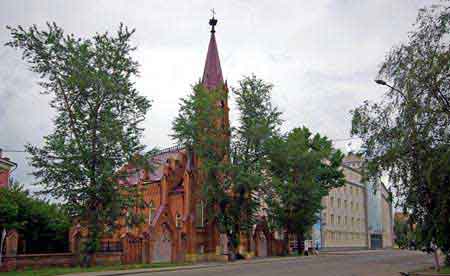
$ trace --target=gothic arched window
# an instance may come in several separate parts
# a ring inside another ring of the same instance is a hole
[[[148,224],[151,224],[151,222],[153,219],[155,212],[155,207],[153,201],[150,201],[148,205],[149,212],[148,217]]]
[[[204,218],[205,220],[204,213],[204,203],[205,202],[201,201],[196,204],[196,227],[201,228],[205,227],[204,226]]]

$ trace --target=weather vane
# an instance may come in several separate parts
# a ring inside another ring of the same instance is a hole
[[[213,26],[212,27],[211,32],[214,33],[215,33],[215,26],[216,26],[218,21],[215,18],[215,10],[213,9],[211,9],[211,11],[213,15],[211,19],[209,21],[209,25]]]

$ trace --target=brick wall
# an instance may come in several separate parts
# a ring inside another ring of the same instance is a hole
[[[0,187],[4,187],[8,186],[9,175],[9,171],[2,171],[0,168]]]

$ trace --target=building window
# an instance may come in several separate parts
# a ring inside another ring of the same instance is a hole
[[[153,201],[150,201],[148,205],[149,212],[148,217],[148,224],[151,224],[151,222],[153,219],[155,212],[155,207]]]
[[[345,216],[344,221],[344,222],[346,226],[348,222],[347,217],[348,216]]]
[[[354,206],[353,201],[350,202],[351,210],[353,210]]]
[[[203,228],[204,226],[204,203],[205,202],[201,201],[196,204],[196,227]]]
[[[352,226],[354,226],[354,216],[353,218],[352,216],[351,221]]]
[[[324,212],[322,218],[322,223],[326,224],[327,222],[327,216],[326,212]]]
[[[334,207],[334,197],[330,197],[330,206],[333,207]]]
[[[347,200],[344,200],[344,208],[347,208]]]
[[[175,224],[176,228],[180,228],[181,226],[181,215],[178,213],[176,213],[175,220]]]
[[[333,213],[330,217],[331,221],[331,224],[334,225],[334,217]]]
[[[341,208],[341,199],[340,198],[336,201],[338,201],[338,208]]]
[[[337,224],[340,225],[341,223],[341,216],[338,216],[338,220]]]

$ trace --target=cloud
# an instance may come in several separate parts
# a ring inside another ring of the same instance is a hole
[[[9,38],[5,25],[44,26],[46,21],[55,21],[67,32],[86,37],[98,32],[115,32],[120,22],[137,29],[133,41],[138,47],[135,56],[141,65],[141,74],[136,84],[140,92],[153,100],[153,106],[145,123],[144,143],[150,147],[173,145],[169,137],[171,122],[177,114],[179,99],[187,95],[191,85],[201,77],[209,38],[209,28],[207,24],[211,8],[215,8],[219,22],[217,36],[223,71],[231,86],[235,86],[242,76],[253,73],[275,85],[273,96],[274,103],[284,112],[285,130],[304,125],[333,139],[349,137],[350,119],[349,110],[359,105],[364,99],[378,99],[384,90],[373,83],[378,67],[387,51],[394,45],[405,40],[420,7],[437,1],[403,0],[356,1],[352,0],[294,1],[255,1],[119,1],[115,0],[91,1],[34,1],[0,1],[0,44],[4,44]],[[0,135],[0,147],[8,149],[20,149],[26,142],[41,144],[43,136],[51,132],[53,112],[48,105],[49,97],[39,95],[38,77],[27,70],[27,66],[20,58],[20,53],[8,48],[0,47],[0,124],[2,131]],[[13,175],[28,186],[33,180],[28,174],[32,169],[26,165],[25,153],[6,153],[20,165]],[[231,100],[231,118],[234,122],[237,116]],[[336,146],[346,149],[348,141],[336,142]]]

